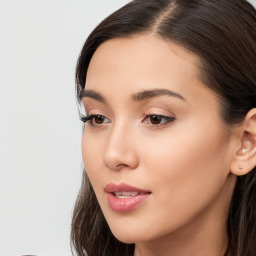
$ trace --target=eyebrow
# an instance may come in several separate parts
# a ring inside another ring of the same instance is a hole
[[[95,91],[91,90],[83,90],[82,94],[82,98],[89,97],[87,98],[92,98],[103,103],[106,103],[106,99],[99,93]]]
[[[132,95],[132,99],[135,101],[142,101],[150,98],[162,96],[169,96],[178,98],[184,101],[185,101],[185,98],[180,94],[167,89],[152,89],[150,90],[145,90]]]
[[[146,90],[136,93],[132,95],[132,100],[135,101],[142,101],[150,98],[162,96],[169,96],[181,99],[181,100],[186,101],[186,99],[180,94],[167,89],[153,89],[149,90]],[[82,93],[82,98],[89,97],[87,98],[92,98],[103,103],[107,103],[106,99],[99,93],[93,90],[84,90]]]

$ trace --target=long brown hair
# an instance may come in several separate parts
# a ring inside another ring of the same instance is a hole
[[[152,33],[164,40],[169,40],[187,49],[197,55],[201,61],[201,78],[205,85],[209,87],[219,96],[221,103],[220,114],[225,124],[230,125],[240,124],[249,110],[256,107],[256,10],[246,0],[134,0],[112,14],[99,24],[93,31],[85,42],[78,60],[76,73],[77,95],[78,100],[81,101],[81,93],[85,86],[87,70],[91,59],[98,46],[104,42],[113,38],[126,37],[137,34],[143,34]],[[71,239],[74,247],[79,256],[131,256],[134,252],[134,244],[124,244],[116,239],[111,232],[102,213],[85,170],[81,189],[75,207],[73,215]],[[256,172],[255,168],[248,174],[238,178],[230,207],[228,219],[228,230],[229,239],[228,252],[233,256],[255,256],[256,252]]]

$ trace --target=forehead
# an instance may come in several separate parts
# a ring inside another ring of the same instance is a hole
[[[193,79],[199,79],[199,70],[198,65],[199,61],[196,56],[185,49],[181,47],[152,35],[139,35],[128,38],[118,38],[107,41],[98,47],[91,60],[87,73],[87,77],[86,86],[96,85],[98,83],[106,83],[106,78],[114,83],[116,80],[125,82],[129,76],[130,84],[134,82],[137,86],[145,80],[157,80],[161,83],[161,79],[166,79],[166,74],[170,77],[178,79],[179,76],[190,80]]]

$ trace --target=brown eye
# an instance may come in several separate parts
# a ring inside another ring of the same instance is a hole
[[[155,115],[153,115],[149,117],[149,119],[150,123],[156,125],[160,124],[163,118],[163,116]]]
[[[90,126],[100,126],[111,122],[111,120],[106,117],[102,115],[91,115],[87,116],[83,117],[85,116],[83,116],[80,118],[82,122],[86,123],[88,122]]]
[[[163,126],[175,120],[175,118],[173,117],[161,115],[147,115],[145,119],[144,118],[143,122],[153,126]]]
[[[103,124],[104,122],[105,117],[101,115],[96,115],[94,118],[94,122],[97,124]]]

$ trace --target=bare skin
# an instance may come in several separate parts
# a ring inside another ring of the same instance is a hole
[[[141,35],[128,38],[112,39],[102,44],[94,55],[89,66],[83,102],[87,115],[97,115],[85,124],[82,146],[84,164],[104,215],[113,234],[123,243],[135,243],[135,256],[223,256],[227,246],[228,237],[226,227],[229,206],[235,184],[239,161],[238,152],[242,145],[241,139],[245,126],[233,128],[227,127],[223,122],[219,113],[219,102],[214,92],[204,85],[200,79],[198,58],[181,47],[151,35]],[[151,192],[150,197],[129,212],[117,212],[110,207],[104,188],[109,183],[125,183]]]

